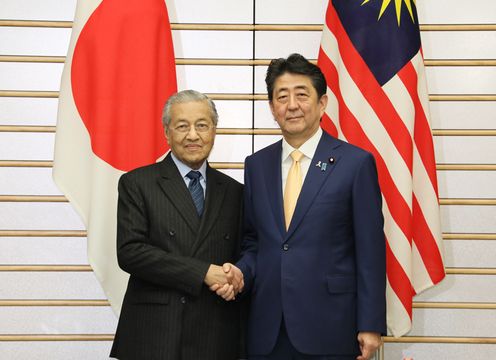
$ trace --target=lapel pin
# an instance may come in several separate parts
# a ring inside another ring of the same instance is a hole
[[[327,163],[320,161],[318,161],[315,165],[315,166],[320,168],[322,170],[320,171],[325,171],[327,166]]]
[[[329,163],[332,164],[333,164],[335,160],[334,157],[330,157],[329,159]]]

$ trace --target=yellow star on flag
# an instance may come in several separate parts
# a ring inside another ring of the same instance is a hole
[[[408,10],[413,22],[415,21],[414,19],[412,7],[412,3],[415,4],[415,0],[382,0],[382,4],[380,12],[378,17],[378,21],[381,18],[385,11],[391,3],[392,2],[394,1],[396,12],[397,19],[398,23],[398,27],[400,25],[401,13],[402,3],[404,2]],[[363,5],[370,2],[372,0],[364,0],[362,4],[360,5]]]

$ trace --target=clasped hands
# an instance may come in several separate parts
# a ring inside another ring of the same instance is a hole
[[[240,269],[230,263],[224,263],[222,266],[211,264],[208,270],[204,281],[210,290],[214,292],[225,300],[228,301],[234,300],[237,294],[242,291],[244,286],[243,275]]]

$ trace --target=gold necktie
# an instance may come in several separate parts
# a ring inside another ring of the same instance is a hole
[[[286,230],[288,229],[296,206],[296,203],[302,187],[302,178],[300,162],[304,155],[298,150],[294,150],[291,155],[293,162],[289,170],[286,182],[284,193],[284,212],[285,216]]]

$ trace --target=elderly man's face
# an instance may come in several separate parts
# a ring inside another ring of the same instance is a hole
[[[210,108],[207,101],[192,101],[189,102],[173,104],[171,107],[171,121],[165,130],[167,140],[173,154],[181,161],[193,169],[199,169],[202,164],[207,158],[214,144],[215,134],[215,129]]]

